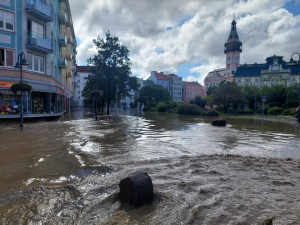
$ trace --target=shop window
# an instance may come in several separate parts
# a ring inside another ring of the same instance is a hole
[[[0,11],[0,29],[2,29],[12,31],[14,30],[14,15],[13,13],[1,10]]]
[[[6,49],[0,48],[0,66],[2,66],[13,67],[14,65],[14,51]]]

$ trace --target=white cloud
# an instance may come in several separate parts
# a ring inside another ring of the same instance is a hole
[[[237,28],[240,39],[243,43],[243,51],[241,55],[241,63],[264,62],[267,57],[274,54],[283,55],[287,61],[292,53],[299,50],[298,40],[300,33],[300,16],[294,16],[283,8],[285,0],[231,0],[227,1],[219,0],[208,1],[204,0],[116,0],[92,0],[88,1],[72,0],[70,2],[76,35],[81,42],[77,49],[78,53],[77,58],[78,62],[84,62],[96,53],[92,40],[98,36],[104,37],[107,30],[119,37],[121,42],[131,51],[132,72],[142,78],[147,78],[152,70],[163,71],[177,74],[179,65],[189,64],[196,65],[188,71],[193,74],[185,79],[195,79],[202,83],[208,72],[219,67],[225,67],[225,56],[223,52],[224,44],[228,37],[233,13],[235,12],[237,23]]]

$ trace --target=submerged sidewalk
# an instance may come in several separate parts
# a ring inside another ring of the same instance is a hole
[[[65,112],[55,113],[49,113],[33,114],[23,114],[23,118],[45,118],[54,117],[58,117],[66,113],[68,111],[63,111]],[[20,114],[9,114],[7,115],[0,115],[0,120],[3,119],[16,119],[20,118]]]

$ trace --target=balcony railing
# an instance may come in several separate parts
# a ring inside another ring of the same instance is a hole
[[[29,14],[42,20],[45,22],[53,22],[53,15],[52,8],[51,6],[40,2],[41,1],[36,1],[36,3],[31,3],[31,1],[29,0],[26,1],[26,6],[25,11]]]
[[[58,43],[59,41],[59,45],[62,47],[66,47],[67,45],[67,39],[65,34],[64,33],[60,33]]]
[[[58,15],[58,20],[61,25],[66,25],[67,18],[66,13],[62,10],[61,10]]]
[[[67,67],[67,61],[65,57],[61,55],[58,60],[58,63],[59,67],[63,69]]]
[[[53,50],[52,45],[52,41],[53,40],[42,37],[39,36],[33,32],[28,32],[27,35],[27,40],[26,44],[27,48],[43,53],[52,53]]]

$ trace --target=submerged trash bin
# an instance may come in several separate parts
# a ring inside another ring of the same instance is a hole
[[[226,120],[222,119],[215,119],[217,120],[213,120],[212,123],[213,126],[226,126]]]
[[[133,174],[126,178],[120,181],[119,185],[120,191],[120,196],[121,200],[135,207],[137,207],[147,203],[151,203],[153,200],[153,186],[151,178],[147,173],[136,173],[138,174]]]

